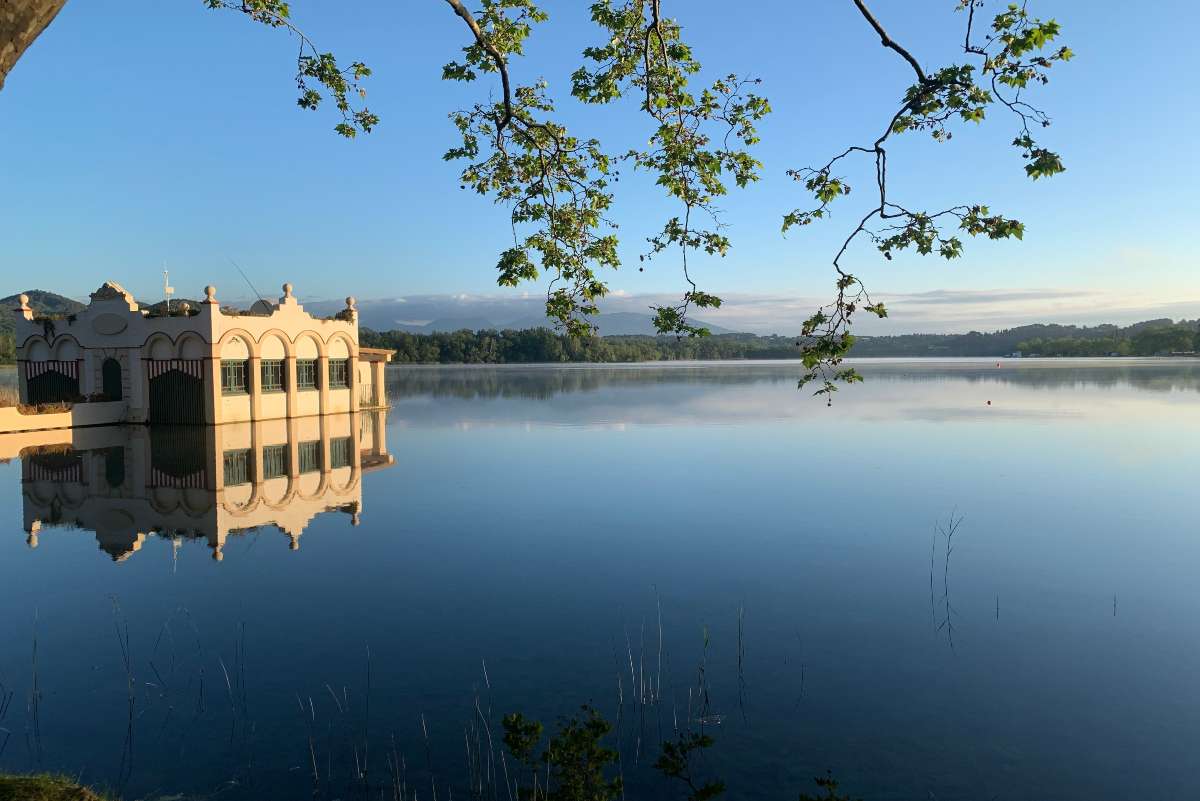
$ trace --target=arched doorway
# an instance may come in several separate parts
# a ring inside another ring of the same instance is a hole
[[[171,359],[167,360],[151,360],[147,362],[150,385],[149,399],[150,403],[149,422],[156,423],[198,425],[204,424],[203,362],[199,359]]]
[[[118,401],[123,399],[123,381],[121,364],[115,359],[106,357],[101,366],[102,382],[102,391],[108,401]]]
[[[69,402],[79,399],[78,365],[76,361],[49,360],[36,362],[30,361],[25,363],[28,403],[35,405]]]

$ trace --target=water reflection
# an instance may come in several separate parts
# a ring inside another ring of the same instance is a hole
[[[145,799],[164,793],[248,801],[354,798],[394,793],[392,765],[407,765],[407,786],[472,798],[466,779],[491,762],[503,715],[517,710],[548,723],[591,702],[618,726],[613,736],[631,798],[664,798],[671,790],[650,766],[677,721],[705,719],[718,744],[705,755],[705,774],[725,779],[738,799],[791,798],[830,768],[854,798],[1194,798],[1200,779],[1190,748],[1200,734],[1200,639],[1189,633],[1200,610],[1194,579],[1200,556],[1195,520],[1196,362],[1054,361],[1054,367],[977,362],[885,363],[828,407],[795,390],[795,364],[394,369],[392,385],[430,388],[402,395],[386,419],[397,466],[366,476],[373,456],[389,463],[381,428],[316,432],[231,427],[195,446],[171,429],[87,430],[28,441],[22,464],[0,465],[0,517],[11,525],[0,556],[0,726],[14,731],[0,770],[56,770]],[[115,568],[93,545],[97,538],[119,556],[152,536],[197,542],[164,571],[165,542]],[[333,439],[358,434],[358,487],[348,466],[335,466]],[[41,548],[28,552],[14,521],[39,522]],[[268,523],[305,533],[295,554]],[[225,539],[223,564],[209,560],[209,535]],[[262,547],[235,532],[267,526]],[[338,533],[360,514],[352,548]],[[130,743],[137,763],[127,770],[122,743]],[[16,700],[2,720],[4,685]]]
[[[796,388],[800,366],[793,362],[708,362],[619,365],[400,367],[388,374],[388,390],[397,420],[412,426],[544,425],[611,428],[632,425],[722,425],[784,421],[829,423],[852,419],[938,423],[1085,421],[1110,422],[1140,415],[1188,417],[1200,391],[1200,360],[1191,359],[860,360],[855,364],[867,380],[837,394],[832,410]]]
[[[206,541],[214,560],[222,560],[227,539],[273,526],[289,538],[291,550],[299,549],[301,534],[316,515],[336,511],[348,516],[350,525],[359,525],[363,505],[361,474],[393,464],[386,442],[386,411],[204,427],[104,427],[36,435],[44,440],[57,438],[65,441],[29,444],[20,449],[23,523],[28,545],[34,549],[49,528],[81,529],[93,533],[100,548],[116,562],[130,558],[152,536],[171,540],[177,546],[186,540]],[[6,443],[10,451],[20,441]]]
[[[617,365],[568,364],[560,365],[402,366],[390,371],[387,384],[392,397],[517,398],[543,400],[564,394],[592,392],[603,388],[635,388],[656,385],[732,385],[752,383],[795,383],[801,372],[799,361],[773,361],[648,363]],[[982,382],[1051,389],[1078,387],[1105,388],[1122,386],[1155,391],[1200,391],[1200,359],[1172,358],[1112,359],[957,359],[935,360],[865,359],[849,360],[863,375],[881,382],[925,382],[939,380],[967,383]]]

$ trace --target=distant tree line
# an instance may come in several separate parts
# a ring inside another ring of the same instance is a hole
[[[799,339],[795,337],[724,334],[701,337],[645,336],[569,337],[546,328],[469,331],[417,334],[400,331],[378,332],[364,328],[359,335],[363,346],[395,349],[395,362],[405,364],[490,364],[582,362],[603,363],[695,360],[792,359],[800,357]],[[1200,320],[1174,322],[1165,318],[1122,327],[1111,325],[1089,326],[1031,325],[989,333],[945,334],[916,334],[857,338],[850,355],[857,357],[1001,357],[1019,351],[1024,355],[1076,357],[1101,356],[1149,356],[1200,351]],[[12,333],[0,330],[0,364],[12,364],[16,358]]]
[[[545,328],[516,330],[491,330],[417,334],[399,331],[381,332],[361,330],[362,345],[396,350],[395,362],[407,364],[492,364],[586,362],[603,363],[688,360],[788,359],[800,357],[800,340],[796,337],[725,334],[702,337],[643,336],[569,337]],[[1002,357],[1020,350],[1024,355],[1063,356],[1143,356],[1200,351],[1200,321],[1159,319],[1127,326],[1103,325],[1094,326],[1030,325],[988,333],[946,334],[915,334],[856,338],[851,357]]]
[[[727,334],[702,337],[644,336],[570,337],[545,328],[518,330],[492,330],[418,334],[399,331],[379,332],[363,328],[359,334],[362,345],[396,350],[395,362],[406,364],[493,364],[587,362],[602,363],[688,360],[747,359],[776,359],[797,358],[800,352],[795,338],[746,334]]]
[[[1150,356],[1200,352],[1200,331],[1196,330],[1196,323],[1184,323],[1129,332],[1118,329],[1113,331],[1112,335],[1099,338],[1037,338],[1021,342],[1018,347],[1024,355],[1035,354],[1045,356],[1102,356],[1115,354],[1121,356]]]
[[[988,333],[974,331],[964,334],[916,334],[857,338],[851,353],[854,357],[1001,357],[1020,351],[1025,355],[1061,356],[1152,355],[1196,350],[1195,338],[1200,320],[1182,320],[1178,322],[1163,318],[1138,323],[1123,327],[1110,324],[1087,326],[1044,324],[1027,325]]]

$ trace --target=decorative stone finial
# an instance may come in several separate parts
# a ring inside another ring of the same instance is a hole
[[[106,282],[90,295],[92,300],[112,300],[121,299],[132,306],[135,305],[132,295],[119,283],[110,280]]]
[[[215,295],[216,289],[214,285],[209,285],[204,288],[205,296],[205,303],[210,304],[216,304],[217,302]]]
[[[31,549],[36,549],[39,544],[39,539],[37,531],[31,531],[26,538],[27,546]]]
[[[356,300],[354,296],[350,296],[346,298],[346,303],[347,309],[352,311],[356,309]]]
[[[361,522],[360,513],[356,511],[351,516],[351,526],[359,526]]]
[[[290,283],[284,283],[282,287],[284,294],[284,298],[291,298],[293,295],[293,285]]]
[[[177,308],[180,312],[185,315],[189,314],[191,310],[191,305],[188,301],[183,301],[178,304]]]
[[[212,559],[215,561],[219,562],[223,561],[224,557],[223,553],[220,547],[213,548]]]
[[[299,536],[297,535],[290,535],[289,550],[294,551],[298,551],[300,547]]]
[[[29,304],[30,297],[26,294],[22,293],[19,297],[19,306],[14,310],[14,314],[28,321],[32,321],[35,315],[34,311]]]

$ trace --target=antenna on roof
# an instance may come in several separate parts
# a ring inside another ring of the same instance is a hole
[[[260,302],[267,303],[267,302],[259,292],[255,288],[246,274],[238,264],[231,257],[227,257],[232,264],[236,268]]]
[[[175,290],[170,284],[168,271],[164,268],[163,273],[163,288],[165,303],[165,311],[168,317],[170,314],[170,299]]]

